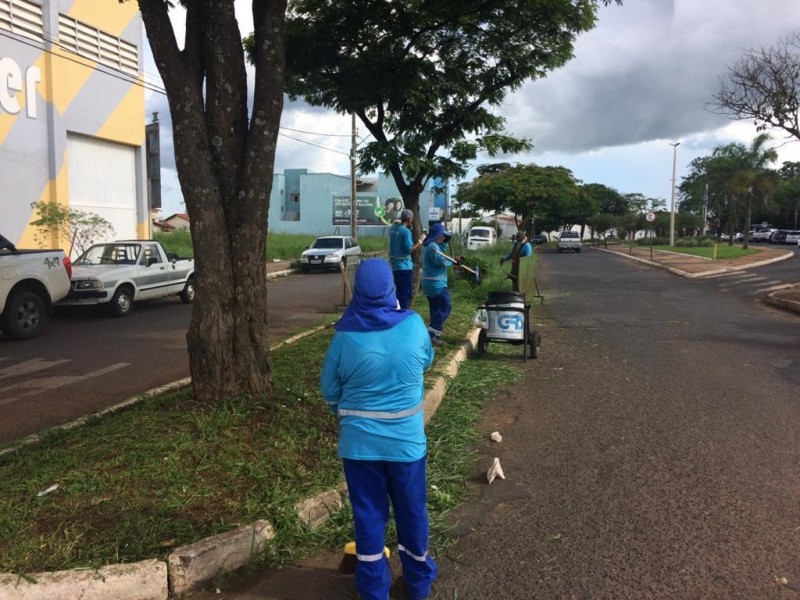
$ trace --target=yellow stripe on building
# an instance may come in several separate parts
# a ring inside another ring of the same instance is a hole
[[[54,48],[52,61],[53,67],[53,97],[51,101],[60,114],[64,114],[69,106],[88,80],[95,72],[97,65],[93,60]]]
[[[98,137],[136,146],[142,146],[145,142],[145,129],[143,125],[145,117],[145,107],[143,87],[131,86],[124,98],[120,101],[113,112],[96,134]]]
[[[95,27],[109,34],[120,37],[128,27],[133,19],[139,15],[138,4],[135,0],[129,0],[121,4],[114,0],[106,0],[105,5],[102,9],[98,9],[98,0],[75,0],[67,15],[85,23],[90,23]]]

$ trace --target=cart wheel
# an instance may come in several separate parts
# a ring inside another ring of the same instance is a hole
[[[477,351],[479,355],[483,355],[487,353],[489,343],[488,336],[486,330],[482,329],[479,334],[477,345]]]
[[[534,360],[539,357],[541,348],[541,336],[536,330],[532,330],[529,334],[528,342],[531,348],[531,356]]]

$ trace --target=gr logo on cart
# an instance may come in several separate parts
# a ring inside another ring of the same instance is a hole
[[[521,330],[523,327],[523,316],[520,314],[503,314],[498,317],[498,327],[504,330],[514,329],[515,330]]]

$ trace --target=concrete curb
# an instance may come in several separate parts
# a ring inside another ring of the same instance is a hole
[[[178,548],[170,554],[166,562],[154,559],[130,564],[109,565],[95,571],[80,569],[31,575],[24,578],[14,574],[0,573],[0,600],[44,600],[78,598],[82,600],[166,600],[170,594],[182,594],[208,581],[218,575],[238,569],[264,550],[267,543],[275,536],[270,522],[259,520],[252,524]],[[425,423],[429,421],[444,399],[449,383],[458,373],[459,366],[476,346],[480,329],[472,329],[424,396]],[[342,508],[347,497],[346,486],[341,485],[300,502],[294,507],[299,519],[311,529],[316,529],[330,519],[331,515]],[[139,402],[153,394],[172,390],[187,384],[188,378],[155,389],[107,409],[99,414],[110,414]],[[278,346],[295,341],[331,325],[323,325],[283,341]],[[70,427],[82,425],[87,419],[71,422]]]
[[[738,266],[723,267],[697,273],[691,273],[663,264],[620,252],[597,247],[592,247],[602,252],[610,253],[654,267],[667,271],[679,276],[690,279],[710,276],[735,271],[743,270],[749,268],[762,266],[785,260],[794,256],[794,253],[790,251],[780,256],[765,260],[744,265]],[[669,253],[672,254],[680,254],[678,253]]]
[[[778,291],[769,294],[764,298],[764,302],[771,305],[796,313],[800,314],[800,302],[784,298],[780,298],[778,295]],[[789,286],[787,287],[796,287],[800,288],[800,284]]]
[[[147,560],[135,563],[120,565],[109,565],[96,570],[78,570],[31,574],[25,578],[12,574],[0,574],[0,597],[4,600],[57,600],[61,599],[102,600],[116,599],[123,600],[166,600],[168,596],[168,580],[166,563],[156,560]]]

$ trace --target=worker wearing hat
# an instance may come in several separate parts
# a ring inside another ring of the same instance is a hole
[[[436,223],[430,229],[423,241],[423,269],[421,287],[428,300],[430,312],[428,329],[433,343],[438,345],[442,342],[441,337],[444,325],[451,312],[451,302],[447,284],[447,268],[451,267],[454,263],[443,255],[446,248],[445,244],[452,235],[441,223]]]
[[[422,600],[429,597],[438,567],[429,553],[429,520],[426,503],[426,465],[427,443],[424,427],[424,373],[432,364],[434,352],[422,318],[411,310],[398,309],[390,267],[384,259],[366,259],[356,269],[352,301],[334,327],[335,333],[326,354],[320,377],[321,392],[328,406],[339,418],[339,455],[342,459],[354,521],[356,554],[355,581],[359,597],[364,600],[387,600],[392,581],[390,568],[384,549],[391,501],[396,527],[399,554],[409,600]]]
[[[402,210],[399,216],[399,220],[393,223],[389,231],[389,257],[399,305],[403,309],[409,308],[412,292],[413,266],[412,253],[422,245],[422,239],[414,244],[411,231],[414,215],[412,210],[407,208]]]

